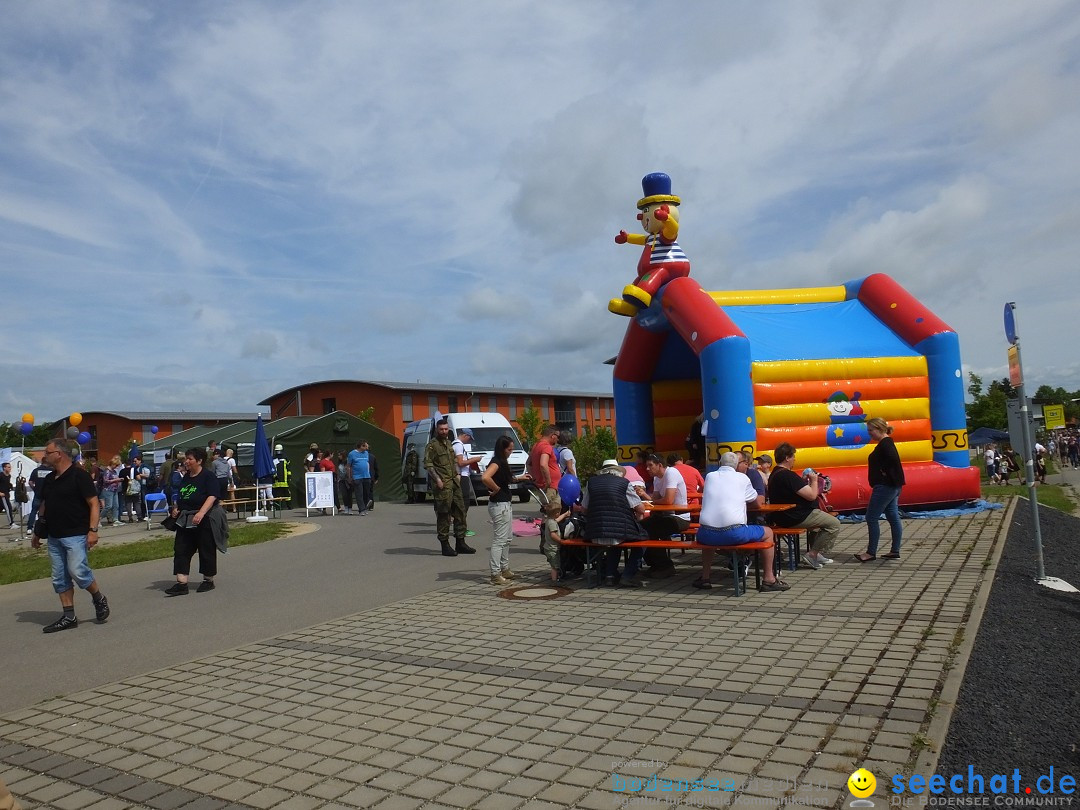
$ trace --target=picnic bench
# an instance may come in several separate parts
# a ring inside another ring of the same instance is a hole
[[[609,549],[629,550],[643,548],[710,550],[723,554],[730,554],[734,581],[735,595],[740,596],[745,589],[745,583],[741,567],[738,563],[739,554],[753,553],[756,587],[761,588],[762,580],[758,554],[772,545],[769,541],[756,541],[730,546],[715,546],[699,544],[695,541],[654,539],[630,541],[614,544],[601,544],[577,538],[559,539],[560,545],[566,547],[584,548],[586,553],[586,570],[592,572],[592,587],[598,587],[602,575],[600,566]]]
[[[291,496],[276,496],[269,498],[257,498],[257,487],[252,485],[247,487],[238,487],[230,492],[230,496],[219,501],[220,505],[229,512],[229,507],[236,507],[235,513],[238,517],[242,514],[246,515],[250,506],[252,512],[259,503],[266,505],[270,510],[279,513],[286,507],[291,500]]]

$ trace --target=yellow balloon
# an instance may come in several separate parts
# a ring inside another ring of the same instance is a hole
[[[82,417],[81,413],[76,412],[71,414],[69,418],[69,424],[73,426],[77,426],[82,422]]]
[[[27,423],[34,423],[34,417],[32,413],[24,413],[22,416],[22,422]]]

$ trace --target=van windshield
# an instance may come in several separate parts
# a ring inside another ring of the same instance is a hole
[[[514,443],[514,451],[524,451],[518,437],[515,432],[504,427],[468,427],[469,431],[474,435],[471,445],[472,452],[477,453],[492,452],[498,438],[503,435],[508,435]]]

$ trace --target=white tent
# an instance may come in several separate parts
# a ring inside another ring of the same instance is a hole
[[[30,475],[40,464],[16,449],[10,448],[0,449],[0,463],[7,462],[11,464],[11,476],[13,491],[9,493],[13,509],[21,508],[24,519],[29,515],[31,503],[17,504],[14,499],[14,486],[19,476],[25,477],[29,481]]]

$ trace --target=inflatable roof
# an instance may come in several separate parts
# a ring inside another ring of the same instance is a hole
[[[956,333],[887,275],[877,274],[839,286],[783,290],[706,292],[692,278],[676,278],[663,287],[650,306],[631,319],[614,368],[614,390],[620,462],[632,464],[638,451],[685,454],[685,440],[696,418],[703,415],[708,467],[714,470],[723,451],[768,452],[785,440],[798,448],[797,468],[812,467],[832,478],[831,505],[842,512],[865,508],[870,490],[866,477],[866,460],[872,448],[864,421],[879,416],[891,423],[907,480],[900,501],[907,506],[955,503],[980,497],[979,472],[970,466],[959,343]]]

